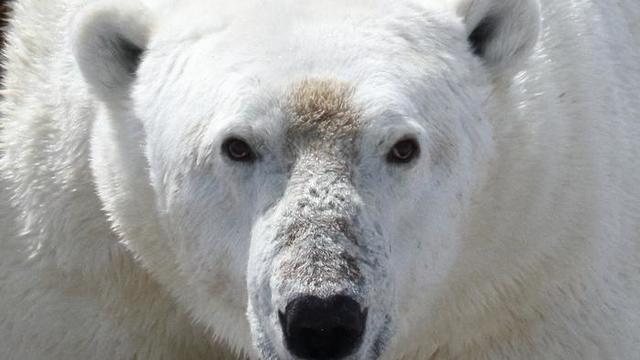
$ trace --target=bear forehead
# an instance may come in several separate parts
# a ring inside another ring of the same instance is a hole
[[[285,111],[287,115],[286,124],[286,133],[288,142],[298,144],[302,143],[334,146],[337,141],[344,140],[351,141],[356,137],[360,126],[360,117],[361,113],[355,105],[353,100],[354,88],[347,83],[331,79],[306,79],[293,84],[286,95]]]

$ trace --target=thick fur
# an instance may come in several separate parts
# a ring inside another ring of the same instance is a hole
[[[19,0],[13,1],[0,112],[0,357],[4,359],[293,359],[284,346],[277,313],[295,296],[348,294],[369,310],[363,346],[348,360],[455,359],[635,359],[640,352],[640,148],[640,4],[635,0],[516,0],[289,1],[179,1]],[[409,137],[421,144],[420,156],[411,164],[393,165],[384,160],[395,142]],[[229,136],[245,139],[256,152],[256,163],[233,163],[220,148]]]

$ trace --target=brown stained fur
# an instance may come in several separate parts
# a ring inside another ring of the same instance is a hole
[[[333,80],[315,79],[307,79],[294,85],[287,97],[287,110],[291,117],[287,133],[288,142],[294,143],[303,140],[311,140],[315,143],[335,144],[336,140],[343,139],[347,140],[355,138],[359,125],[359,111],[355,109],[352,103],[353,88],[347,84]]]

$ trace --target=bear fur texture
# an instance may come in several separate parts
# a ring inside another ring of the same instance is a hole
[[[637,0],[355,0],[351,1],[97,0],[14,0],[7,34],[0,108],[0,359],[216,359],[286,360],[331,357],[333,349],[308,350],[323,355],[295,356],[285,313],[297,299],[346,297],[360,308],[364,326],[346,360],[529,359],[637,359],[640,349],[640,4]]]

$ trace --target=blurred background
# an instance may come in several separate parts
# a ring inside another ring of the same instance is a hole
[[[6,17],[8,10],[8,5],[7,7],[8,0],[0,0],[0,50],[1,50],[4,44],[4,29],[6,25]],[[4,57],[0,56],[0,78],[2,75],[2,69],[3,71],[2,62],[3,58]]]
[[[6,4],[9,0],[0,0],[0,47],[3,42],[4,27],[6,24],[5,18],[8,8]]]

